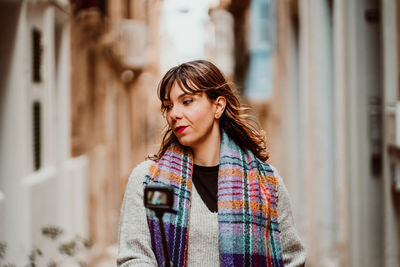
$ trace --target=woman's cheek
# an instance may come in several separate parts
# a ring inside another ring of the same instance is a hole
[[[167,123],[170,128],[172,127],[171,119],[168,117],[166,119]]]

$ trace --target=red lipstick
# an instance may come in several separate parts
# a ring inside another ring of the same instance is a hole
[[[178,126],[180,127],[176,127],[175,130],[177,133],[181,133],[188,127],[186,126]]]

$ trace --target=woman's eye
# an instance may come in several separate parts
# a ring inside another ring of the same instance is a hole
[[[194,101],[191,99],[186,99],[183,101],[183,104],[187,105],[185,104],[189,104]]]

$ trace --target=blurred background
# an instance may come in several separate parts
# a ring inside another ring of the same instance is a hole
[[[149,154],[157,152],[164,124],[156,94],[158,81],[170,67],[189,60],[203,58],[211,60],[236,84],[246,104],[251,106],[266,134],[271,157],[269,162],[277,167],[289,191],[296,225],[308,251],[307,266],[400,266],[400,216],[400,41],[400,1],[390,0],[121,0],[0,0],[0,7],[0,249],[0,266],[25,266],[28,262],[37,266],[115,266],[120,208],[130,171]]]

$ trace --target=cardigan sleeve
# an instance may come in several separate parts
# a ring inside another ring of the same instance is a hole
[[[121,267],[142,266],[144,267],[157,266],[157,262],[151,246],[150,234],[147,223],[146,216],[146,211],[143,202],[143,190],[144,188],[143,181],[151,161],[149,160],[138,165],[132,172],[127,185],[121,210],[119,230],[119,250],[117,258],[117,266]]]
[[[278,221],[280,225],[281,234],[281,239],[283,254],[283,262],[285,266],[293,267],[296,266],[305,266],[306,254],[305,247],[300,238],[295,227],[294,220],[292,214],[289,196],[288,192],[285,186],[281,177],[278,175]]]

